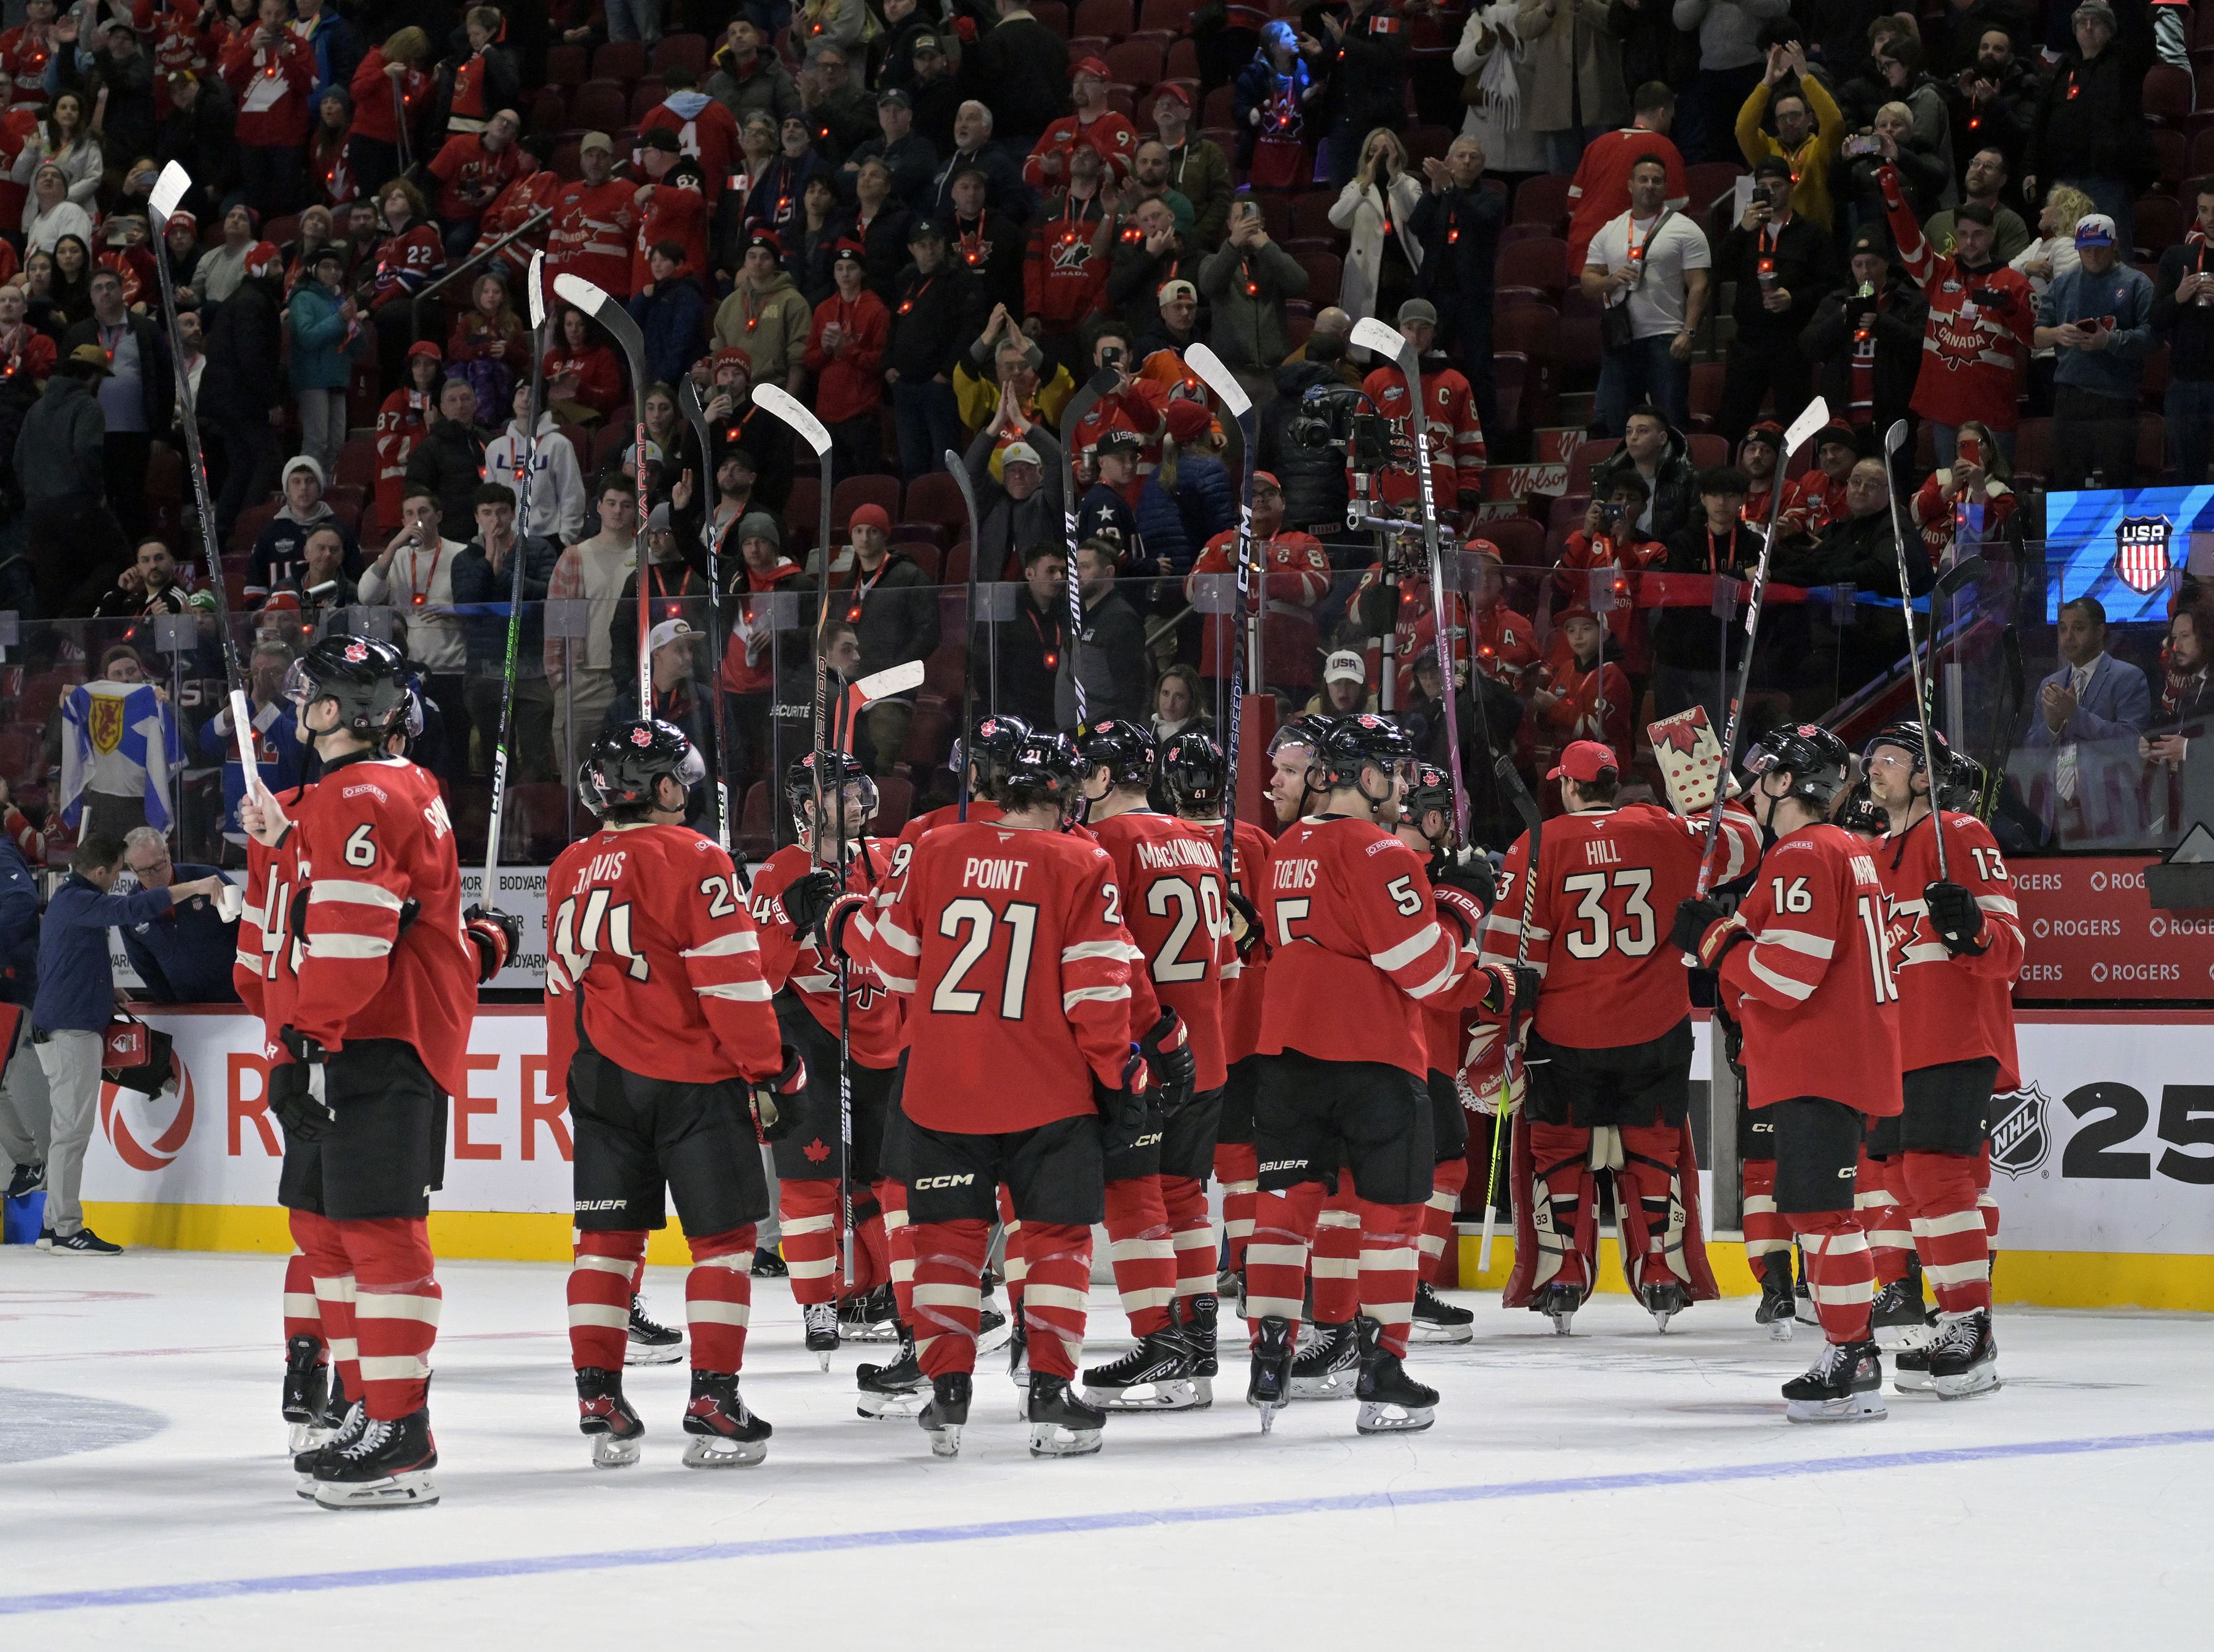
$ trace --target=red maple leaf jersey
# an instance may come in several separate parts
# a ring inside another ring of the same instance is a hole
[[[1461,495],[1478,493],[1487,460],[1485,442],[1470,384],[1456,369],[1434,366],[1422,374],[1422,393],[1427,404],[1426,431],[1429,446],[1434,504],[1440,511],[1454,509]],[[1393,464],[1377,474],[1378,496],[1392,505],[1404,505],[1420,499],[1419,480],[1415,469],[1416,445],[1408,415],[1408,389],[1404,375],[1395,364],[1371,370],[1361,387],[1392,426]]]
[[[308,95],[315,83],[316,64],[314,50],[300,37],[280,26],[274,46],[259,45],[260,28],[247,28],[235,36],[221,54],[218,69],[236,104],[235,141],[242,145],[297,150],[305,144],[309,125]]]
[[[1117,184],[1130,175],[1139,143],[1137,131],[1128,119],[1111,109],[1104,109],[1088,123],[1074,113],[1061,118],[1048,126],[1023,166],[1024,182],[1041,193],[1067,184],[1069,177],[1068,152],[1079,140],[1097,150],[1105,166],[1109,180]],[[1049,174],[1043,162],[1050,155],[1057,160],[1057,169]]]
[[[440,183],[434,209],[442,218],[456,219],[480,217],[533,160],[519,144],[510,142],[496,151],[486,146],[481,133],[458,133],[450,138],[429,162],[428,170]]]
[[[1844,484],[1817,468],[1812,468],[1786,485],[1783,508],[1778,519],[1778,537],[1797,535],[1818,537],[1845,516]]]
[[[1196,1066],[1196,1088],[1202,1092],[1220,1087],[1226,1079],[1222,1026],[1223,970],[1232,952],[1220,861],[1220,838],[1176,817],[1140,809],[1094,823],[1088,829],[1111,858],[1122,894],[1125,925],[1142,955],[1159,1000],[1182,1019]]]
[[[1428,1065],[1422,1011],[1475,1006],[1498,989],[1502,976],[1460,946],[1438,916],[1422,857],[1378,823],[1348,817],[1316,816],[1297,822],[1276,840],[1263,915],[1274,951],[1258,1049],[1267,1055],[1294,1049],[1322,1061],[1385,1062],[1425,1078]]]
[[[410,388],[393,391],[382,403],[376,421],[375,439],[377,456],[375,501],[379,523],[400,523],[407,462],[414,445],[427,431],[430,394]],[[248,596],[257,594],[249,587]]]
[[[1624,671],[1641,677],[1651,672],[1651,656],[1648,627],[1635,606],[1642,570],[1665,561],[1666,548],[1660,541],[1639,539],[1634,524],[1628,524],[1613,535],[1590,535],[1580,530],[1565,537],[1554,582],[1558,593],[1554,611],[1570,605],[1593,606],[1591,572],[1596,570],[1612,570],[1615,605],[1600,617],[1618,650]],[[1557,625],[1554,634],[1565,650],[1565,637]]]
[[[292,930],[294,909],[302,881],[298,866],[301,835],[296,830],[273,847],[248,837],[248,876],[235,946],[233,982],[249,1013],[263,1021],[266,1054],[273,1059],[279,1055],[278,1031],[291,1024],[297,966],[304,948]],[[315,788],[309,784],[273,794],[288,816],[297,818],[303,800]]]
[[[1527,962],[1543,977],[1534,1030],[1547,1043],[1578,1049],[1611,1049],[1647,1043],[1665,1036],[1691,1013],[1687,969],[1668,937],[1678,904],[1695,895],[1704,842],[1704,817],[1686,820],[1654,805],[1582,811],[1544,821],[1528,933]],[[1529,841],[1526,833],[1511,847],[1503,864],[1500,893],[1485,924],[1483,956],[1487,962],[1512,964],[1521,937]],[[1722,884],[1742,876],[1759,858],[1758,827],[1741,806],[1725,807],[1715,882]],[[1475,1069],[1489,1076],[1502,1052],[1496,1031],[1486,1028],[1472,1039]]]
[[[1612,748],[1621,773],[1630,771],[1635,750],[1631,712],[1633,699],[1630,681],[1619,665],[1602,658],[1587,669],[1577,663],[1571,651],[1563,650],[1567,658],[1552,662],[1547,690],[1557,697],[1537,708],[1541,733],[1540,747],[1558,750],[1575,741],[1596,741]]]
[[[1732,945],[1721,960],[1719,990],[1725,1006],[1743,1029],[1748,1105],[1755,1108],[1792,1098],[1819,1097],[1838,1101],[1870,1117],[1895,1116],[1901,1111],[1899,992],[1885,935],[1885,890],[1875,863],[1875,846],[1834,825],[1814,823],[1793,832],[1769,847],[1738,910],[1723,923],[1743,928],[1752,939]]]
[[[1887,166],[1879,172],[1900,264],[1929,300],[1922,364],[1911,403],[1913,412],[1943,425],[1979,421],[1995,431],[2013,431],[2018,423],[2017,384],[2033,340],[2038,305],[2027,276],[2003,264],[1970,272],[1953,256],[1937,254],[1929,245],[1903,196],[1896,174]]]
[[[1319,652],[1319,631],[1313,611],[1330,592],[1332,572],[1326,550],[1312,535],[1287,529],[1265,541],[1257,541],[1251,550],[1263,587],[1260,596],[1263,681],[1306,686],[1314,681],[1314,659]],[[1187,601],[1197,598],[1200,576],[1235,572],[1238,531],[1232,528],[1212,537],[1195,562],[1184,584]],[[1211,678],[1227,675],[1232,648],[1231,613],[1208,615],[1202,638],[1201,673]]]
[[[1094,241],[1104,217],[1104,191],[1081,200],[1065,191],[1053,197],[1030,233],[1024,267],[1024,313],[1050,328],[1073,328],[1101,306],[1112,260],[1104,254],[1094,255]]]
[[[565,849],[549,871],[546,1003],[551,1058],[571,1043],[578,1019],[593,1048],[621,1068],[647,1077],[698,1083],[774,1078],[782,1068],[781,1039],[763,970],[760,939],[729,856],[713,840],[683,825],[611,823]]]
[[[840,1026],[836,969],[826,964],[815,943],[795,933],[781,903],[781,896],[814,865],[807,849],[791,844],[776,852],[755,874],[751,909],[761,939],[764,976],[774,990],[789,992],[825,1031],[835,1037]],[[896,1067],[902,1043],[899,1004],[869,972],[849,969],[847,989],[847,1022],[853,1061],[860,1067],[881,1070]],[[872,894],[889,862],[890,840],[869,838],[849,861],[847,888],[856,894]]]
[[[1129,1053],[1133,965],[1143,961],[1122,927],[1122,898],[1108,853],[1073,833],[1014,829],[976,820],[935,829],[919,841],[892,902],[862,939],[857,955],[908,1002],[908,1055],[902,1104],[909,1119],[927,1129],[964,1134],[998,1134],[1026,1129],[1093,1111],[1092,1080],[1119,1086]]]
[[[288,896],[305,914],[291,921],[304,943],[298,955],[289,1024],[334,1053],[351,1040],[396,1039],[413,1048],[433,1080],[451,1097],[466,1093],[465,1051],[477,997],[477,953],[462,932],[458,859],[452,829],[436,777],[405,759],[362,756],[327,766],[321,781],[303,793],[291,821],[298,885]]]
[[[2011,988],[2022,964],[2025,944],[2009,872],[1988,826],[1973,816],[1948,811],[1943,821],[1949,878],[1972,891],[1985,917],[1985,952],[1953,957],[1930,927],[1923,891],[1939,877],[1934,831],[1928,817],[1876,844],[1877,868],[1887,893],[1892,967],[1899,988],[1899,1029],[1903,1058],[1915,1068],[1995,1057],[1999,1064],[1994,1093],[2010,1092],[2020,1086]]]
[[[612,177],[596,187],[581,180],[564,186],[556,197],[547,243],[547,278],[561,272],[574,273],[620,299],[629,297],[633,236],[638,223],[637,185]]]

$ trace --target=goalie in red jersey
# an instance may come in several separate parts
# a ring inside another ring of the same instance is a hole
[[[254,843],[266,972],[257,999],[270,1033],[269,1104],[288,1141],[278,1190],[313,1277],[333,1357],[353,1402],[327,1443],[295,1459],[303,1495],[332,1509],[424,1505],[438,1501],[426,1392],[441,1300],[426,1230],[429,1195],[443,1184],[449,1101],[466,1083],[464,1053],[480,964],[461,908],[459,869],[452,832],[435,778],[404,758],[384,756],[386,741],[406,731],[412,700],[398,649],[364,637],[327,636],[292,666],[284,689],[323,765],[321,782],[295,794],[290,807],[258,788],[242,804],[241,820]]]
[[[564,851],[549,872],[546,1005],[549,1063],[561,1062],[574,1134],[574,1223],[579,1235],[568,1288],[570,1335],[582,1428],[599,1466],[636,1463],[644,1425],[621,1389],[633,1273],[672,1196],[694,1259],[686,1288],[693,1376],[683,1423],[688,1467],[752,1465],[765,1459],[771,1425],[750,1412],[737,1390],[749,1312],[755,1227],[770,1208],[759,1144],[783,1135],[807,1078],[801,1058],[783,1043],[761,964],[761,942],[728,854],[683,822],[705,764],[679,728],[650,719],[616,725],[596,742],[581,769],[579,791],[602,827]]]

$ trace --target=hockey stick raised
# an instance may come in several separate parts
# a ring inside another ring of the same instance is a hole
[[[1223,803],[1222,842],[1220,857],[1226,887],[1236,888],[1234,835],[1242,739],[1242,703],[1247,690],[1249,609],[1251,604],[1253,547],[1253,499],[1258,437],[1258,415],[1247,392],[1214,352],[1204,344],[1194,344],[1185,353],[1186,364],[1204,382],[1233,418],[1240,436],[1240,515],[1235,566],[1235,607],[1232,643],[1232,664]]]
[[[1894,421],[1885,434],[1884,445],[1889,515],[1893,527],[1907,654],[1917,722],[1923,733],[1922,765],[1930,786],[1929,793],[1939,881],[1948,881],[1936,759],[1932,745],[1931,710],[1917,635],[1903,514],[1898,498],[1896,458],[1908,439],[1908,425],[1903,419]],[[1929,630],[1934,643],[1936,614],[1933,602]],[[1909,808],[1911,804],[1910,777]]]
[[[1098,401],[1123,382],[1123,375],[1118,366],[1102,369],[1073,395],[1061,411],[1060,434],[1063,449],[1064,524],[1067,549],[1066,574],[1068,633],[1064,649],[1079,730],[1088,723],[1087,694],[1081,676],[1079,639],[1083,629],[1083,614],[1078,566],[1079,501],[1077,488],[1076,432]]]
[[[1509,1029],[1502,1044],[1502,1081],[1499,1105],[1495,1110],[1483,1231],[1479,1249],[1479,1274],[1488,1271],[1496,1221],[1497,1195],[1506,1145],[1513,1129],[1512,1080],[1515,1066],[1521,1061],[1521,1029],[1513,1025],[1512,997],[1514,988],[1510,986]],[[1496,759],[1502,780],[1511,780],[1509,796],[1525,826],[1528,843],[1523,881],[1521,916],[1515,955],[1515,982],[1518,986],[1522,970],[1526,967],[1542,845],[1542,812],[1512,767],[1511,759],[1503,753]]]
[[[966,752],[973,736],[978,582],[977,563],[981,550],[980,514],[973,482],[963,456],[950,448],[942,456],[947,472],[953,477],[963,499],[969,530],[969,555],[966,575],[963,697],[960,729],[962,759],[957,777],[957,820],[967,822],[970,800],[969,766]]]
[[[702,474],[698,482],[702,509],[702,547],[708,576],[708,680],[712,709],[711,724],[716,748],[714,773],[719,841],[727,854],[732,841],[728,774],[731,753],[721,674],[728,640],[724,616],[719,548],[721,537],[715,521],[719,503],[713,479],[715,467],[706,415],[695,385],[688,375],[678,384],[678,407],[694,431],[700,451]]]
[[[511,751],[517,670],[523,620],[530,497],[535,465],[538,422],[543,390],[547,315],[542,278],[545,254],[535,251],[529,262],[528,297],[533,364],[524,435],[512,476],[516,497],[515,535],[500,714],[493,762],[486,857],[479,902],[487,908],[494,907],[498,863]]]
[[[651,672],[647,645],[651,628],[649,554],[646,525],[650,488],[645,453],[646,429],[643,408],[649,385],[645,371],[644,340],[639,325],[621,303],[594,284],[564,271],[554,278],[555,292],[603,326],[623,348],[632,380],[634,436],[633,450],[637,513],[634,553],[637,581],[638,684],[640,717],[652,715]]]
[[[780,387],[761,384],[752,390],[755,404],[791,429],[816,454],[819,467],[817,553],[819,567],[815,670],[814,747],[817,756],[817,775],[825,773],[833,741],[825,639],[829,621],[831,571],[834,479],[829,433],[815,413]],[[819,840],[813,858],[817,866],[823,863]]]

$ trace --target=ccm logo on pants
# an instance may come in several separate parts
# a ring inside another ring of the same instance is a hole
[[[920,1178],[912,1185],[918,1190],[946,1189],[972,1184],[975,1179],[973,1173],[963,1173],[956,1175],[944,1175]]]

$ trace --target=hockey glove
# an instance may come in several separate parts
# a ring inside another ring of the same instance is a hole
[[[465,933],[477,951],[479,985],[488,984],[518,951],[522,936],[521,920],[496,908],[487,909],[474,903],[464,912]]]
[[[1983,940],[1985,917],[1973,893],[1966,887],[1949,881],[1932,881],[1923,892],[1926,912],[1939,939],[1952,956],[1979,956],[1989,949],[1989,942]]]
[[[1709,898],[1689,898],[1679,903],[1671,932],[1672,945],[1697,959],[1701,967],[1718,970],[1722,955],[1736,942],[1752,939],[1741,921],[1721,902]]]
[[[1480,898],[1457,884],[1440,884],[1432,888],[1434,909],[1440,918],[1446,922],[1458,946],[1471,953],[1480,950],[1481,930],[1488,910]]]
[[[1476,850],[1463,850],[1457,855],[1440,855],[1433,858],[1428,872],[1434,889],[1452,888],[1467,892],[1487,914],[1496,897],[1496,878],[1489,858]]]
[[[1104,1149],[1110,1153],[1134,1148],[1153,1128],[1148,1092],[1148,1071],[1143,1053],[1134,1046],[1122,1068],[1120,1087],[1110,1087],[1093,1075],[1094,1100],[1104,1123]]]
[[[1174,1115],[1190,1102],[1196,1089],[1196,1059],[1188,1034],[1173,1009],[1164,1006],[1160,1019],[1139,1045],[1152,1074],[1155,1098],[1164,1115]]]
[[[803,937],[813,935],[820,940],[822,926],[841,892],[835,875],[825,870],[816,867],[802,875],[784,890],[780,901],[795,933]]]
[[[800,1114],[794,1100],[805,1086],[807,1076],[803,1059],[794,1048],[787,1044],[780,1047],[785,1066],[774,1079],[752,1080],[749,1085],[749,1105],[757,1134],[764,1142],[779,1141],[796,1128]]]
[[[1743,1044],[1743,1030],[1740,1025],[1718,1000],[1712,1013],[1722,1031],[1723,1052],[1726,1062],[1736,1077],[1741,1090],[1745,1081],[1745,1069],[1742,1058]]]
[[[270,1110],[291,1141],[316,1142],[330,1135],[337,1120],[327,1098],[327,1053],[318,1041],[286,1025],[278,1037],[293,1060],[270,1067],[267,1086]]]
[[[1263,930],[1260,915],[1251,902],[1234,889],[1226,893],[1231,934],[1237,956],[1240,962],[1249,961],[1263,939]]]

